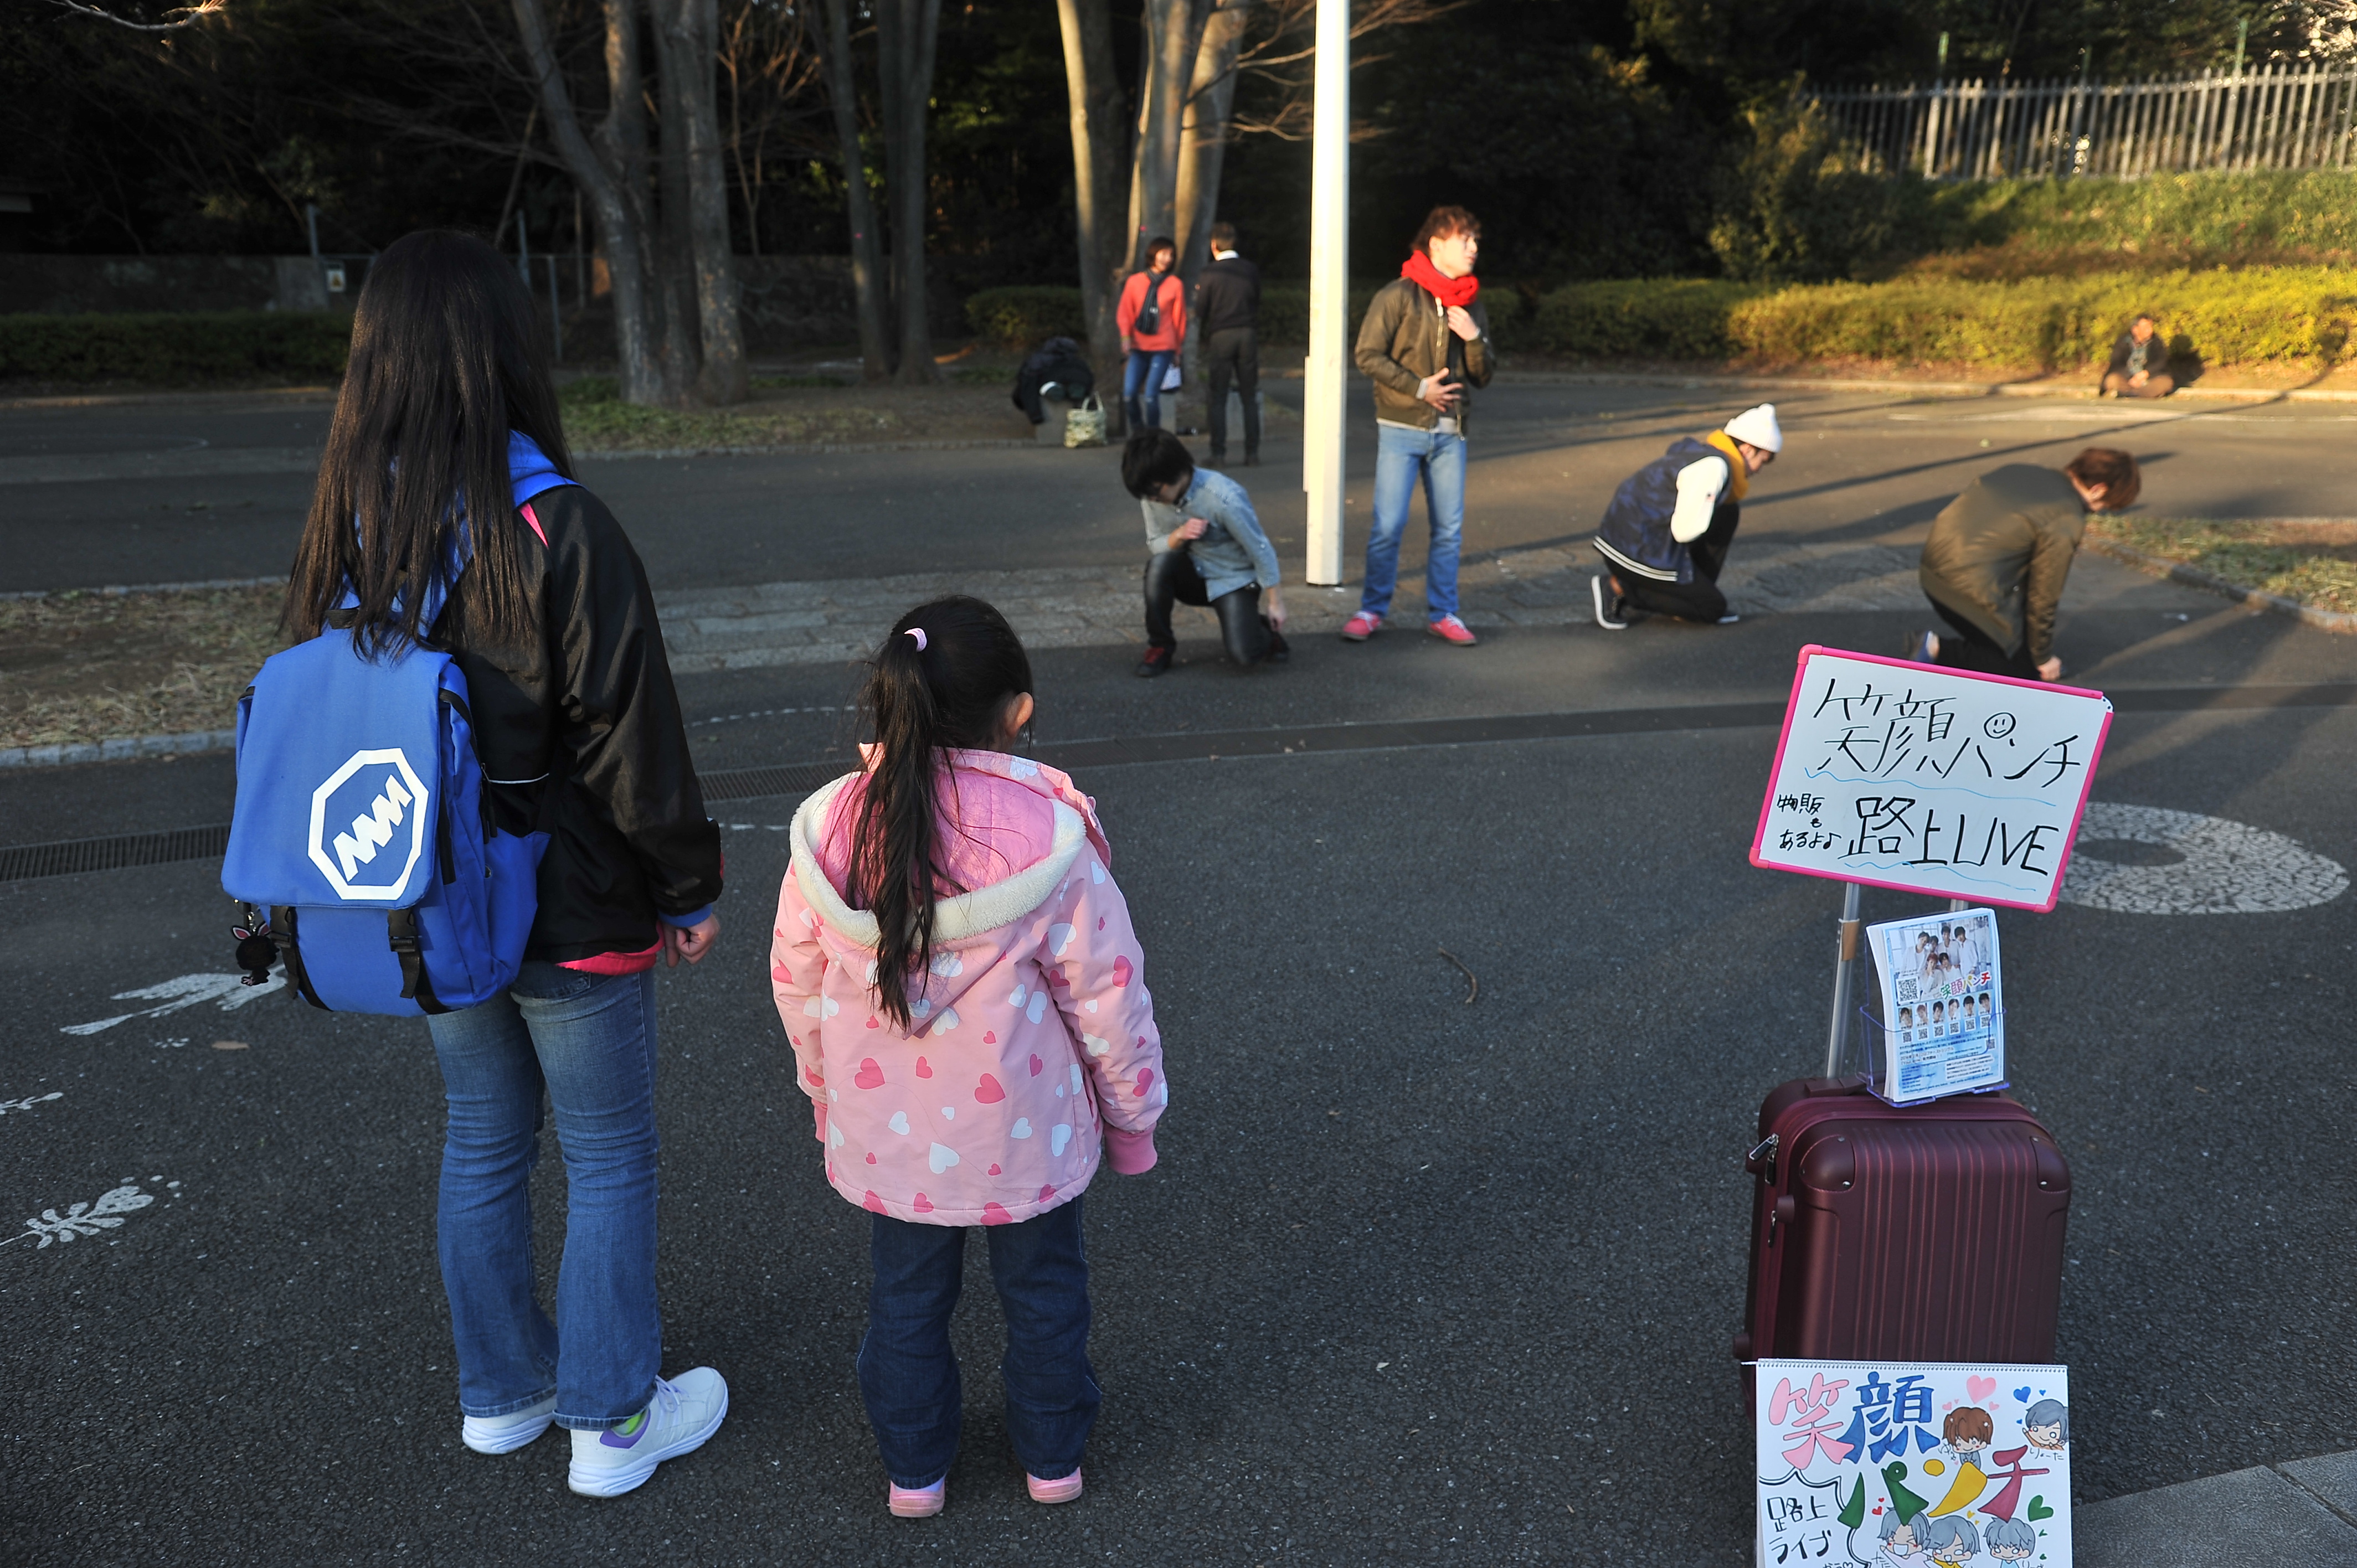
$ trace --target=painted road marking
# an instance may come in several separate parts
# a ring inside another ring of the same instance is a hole
[[[63,1026],[61,1032],[77,1036],[92,1036],[135,1018],[157,1016],[210,1001],[223,1011],[233,1011],[286,986],[283,971],[274,971],[265,983],[246,987],[238,972],[187,974],[157,984],[114,993],[113,1000],[157,1001],[157,1005],[86,1023]]]
[[[54,1208],[44,1209],[39,1216],[26,1219],[27,1230],[0,1241],[2,1246],[37,1237],[37,1250],[46,1250],[53,1241],[70,1242],[80,1236],[92,1236],[125,1224],[124,1216],[153,1205],[156,1195],[143,1192],[134,1181],[127,1181],[91,1201],[72,1204],[62,1216]],[[178,1189],[179,1182],[168,1183],[169,1188]]]
[[[5,1114],[12,1112],[27,1112],[36,1105],[63,1098],[63,1091],[52,1091],[47,1094],[10,1100],[0,1100],[0,1114]]]
[[[2341,865],[2283,835],[2221,818],[2154,807],[2090,801],[2060,897],[2063,902],[2115,912],[2171,915],[2287,912],[2328,902],[2347,891],[2350,875]],[[2156,846],[2180,858],[2169,865],[2133,865],[2102,857],[2105,841]]]

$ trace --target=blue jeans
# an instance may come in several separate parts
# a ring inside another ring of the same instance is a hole
[[[1376,616],[1387,616],[1395,589],[1400,541],[1407,521],[1412,495],[1421,476],[1431,532],[1426,575],[1427,618],[1437,621],[1458,611],[1457,580],[1464,512],[1466,447],[1463,436],[1379,424],[1372,526],[1367,550],[1361,611]]]
[[[463,1412],[482,1418],[507,1414],[554,1395],[556,1423],[574,1430],[619,1427],[651,1402],[662,1348],[655,1282],[658,1144],[653,1113],[655,1027],[653,972],[601,977],[528,960],[504,995],[428,1020],[446,1084],[448,1117],[437,1214],[439,1259],[452,1316]],[[535,1299],[529,1177],[537,1160],[544,1090],[553,1109],[567,1176],[567,1222],[553,1325]]]
[[[1147,425],[1160,425],[1160,391],[1169,365],[1174,357],[1174,350],[1133,349],[1127,353],[1124,380],[1124,399],[1132,431]],[[1141,402],[1141,384],[1145,392]]]
[[[961,1380],[949,1336],[950,1320],[960,1295],[965,1231],[961,1228],[907,1222],[880,1214],[872,1222],[870,1322],[856,1361],[862,1393],[886,1469],[895,1485],[927,1487],[945,1476],[956,1451],[962,1423]],[[1021,1223],[985,1227],[993,1273],[1007,1325],[1007,1347],[1002,1365],[1009,1436],[1027,1472],[1044,1480],[1067,1477],[1079,1467],[1102,1396],[1084,1350],[1091,1319],[1082,1224],[1082,1199],[1077,1198]]]

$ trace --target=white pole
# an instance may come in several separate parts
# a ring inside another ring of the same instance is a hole
[[[1335,585],[1342,581],[1343,480],[1348,350],[1347,346],[1349,71],[1349,0],[1318,0],[1314,88],[1309,356],[1305,363],[1305,446],[1303,474],[1308,500],[1308,584]]]

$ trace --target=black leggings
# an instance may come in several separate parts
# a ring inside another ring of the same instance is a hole
[[[1707,531],[1687,546],[1695,578],[1690,583],[1663,582],[1631,572],[1612,574],[1621,585],[1621,596],[1631,608],[1712,624],[1727,614],[1727,600],[1716,585],[1739,521],[1739,504],[1729,501],[1717,507]]]
[[[1971,620],[1934,598],[1932,606],[1957,635],[1942,637],[1938,662],[1945,667],[2033,681],[2039,679],[2036,663],[2030,657],[2026,639],[2019,653],[2008,653]]]
[[[1218,618],[1228,656],[1240,665],[1249,665],[1264,658],[1272,650],[1272,632],[1259,611],[1260,587],[1251,584],[1211,599],[1189,552],[1178,548],[1151,554],[1146,566],[1143,585],[1148,645],[1173,650],[1177,641],[1169,615],[1174,602],[1211,608]]]

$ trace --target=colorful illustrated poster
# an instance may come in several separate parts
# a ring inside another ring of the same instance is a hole
[[[1944,1095],[2001,1087],[2006,1081],[2003,1004],[1996,921],[1993,908],[1975,908],[1868,926],[1867,936],[1880,982],[1884,1031],[1878,1093],[1895,1104],[1907,1104]]]
[[[2068,1568],[2072,1562],[2069,1396],[2064,1366],[1761,1360],[1756,1364],[1757,1558],[1762,1568],[1823,1563],[1882,1568]]]
[[[2101,693],[1954,671],[1810,646],[1803,649],[1750,859],[1762,867],[2040,911],[2053,908],[2113,711]]]

